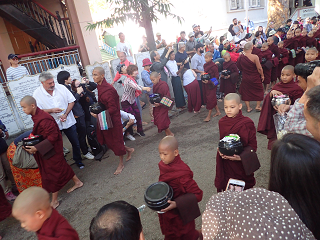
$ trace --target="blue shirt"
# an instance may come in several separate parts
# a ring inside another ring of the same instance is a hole
[[[146,87],[150,87],[151,89],[151,91],[147,93],[150,94],[148,95],[152,94],[153,83],[152,82],[150,78],[151,71],[144,70],[141,73],[141,77],[145,88]]]

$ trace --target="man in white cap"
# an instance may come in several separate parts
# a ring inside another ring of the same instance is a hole
[[[157,40],[155,41],[156,45],[157,50],[158,49],[166,47],[167,45],[165,40],[161,38],[161,33],[157,32],[159,33],[156,33]]]
[[[190,32],[188,35],[189,39],[186,44],[186,48],[185,50],[188,55],[192,58],[193,56],[196,52],[195,48],[196,44],[195,40],[194,42],[195,37],[193,32]]]

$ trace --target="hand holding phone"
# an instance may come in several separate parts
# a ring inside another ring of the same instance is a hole
[[[245,182],[244,181],[230,178],[227,185],[226,190],[227,192],[227,190],[232,191],[236,191],[241,192],[243,191],[245,186]]]

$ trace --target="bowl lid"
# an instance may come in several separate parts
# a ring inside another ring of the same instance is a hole
[[[168,184],[164,182],[156,182],[148,187],[145,193],[145,196],[147,200],[152,201],[160,201],[169,194],[170,188]]]
[[[240,136],[237,134],[230,134],[224,137],[224,138],[219,141],[222,142],[231,142],[229,143],[236,141],[240,141]]]

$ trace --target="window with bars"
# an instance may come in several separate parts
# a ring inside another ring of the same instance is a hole
[[[230,10],[234,10],[243,9],[244,3],[243,5],[243,0],[229,0],[229,6]]]
[[[249,7],[252,8],[262,7],[262,4],[260,0],[249,0]]]

